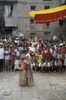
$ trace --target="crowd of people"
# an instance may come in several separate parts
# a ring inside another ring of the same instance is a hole
[[[0,69],[1,73],[3,71],[15,71],[20,70],[21,65],[22,65],[23,58],[24,54],[26,58],[26,55],[30,53],[31,57],[31,62],[29,58],[27,61],[28,62],[30,62],[30,66],[32,70],[39,71],[49,72],[51,71],[58,72],[63,70],[64,69],[65,71],[66,65],[66,41],[64,41],[61,43],[59,43],[55,41],[43,41],[40,39],[36,41],[35,41],[31,39],[27,39],[25,38],[21,39],[17,38],[19,39],[14,39],[11,36],[7,37],[3,38],[5,39],[0,39]]]

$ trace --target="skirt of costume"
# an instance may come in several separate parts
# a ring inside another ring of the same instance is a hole
[[[26,75],[27,77],[27,71],[25,70],[20,70],[19,77],[19,85],[22,86],[23,86],[23,87],[28,85],[28,81]]]
[[[19,80],[19,85],[24,86],[33,86],[34,84],[33,74],[29,64],[25,61],[23,61],[22,64],[21,68],[23,69],[21,71],[20,69]]]
[[[27,71],[25,70],[20,70],[19,77],[19,85],[23,87],[28,86],[34,86],[34,84],[33,73],[31,71],[31,77],[27,77]]]

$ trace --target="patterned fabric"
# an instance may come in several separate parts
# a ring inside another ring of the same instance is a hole
[[[20,70],[21,68],[20,72],[19,79],[19,85],[24,86],[28,86],[26,85],[31,86],[35,85],[34,84],[33,74],[29,64],[24,60],[22,63]]]

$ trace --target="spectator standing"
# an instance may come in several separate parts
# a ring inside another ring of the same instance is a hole
[[[3,43],[0,43],[0,71],[4,71],[4,50]]]
[[[55,58],[56,58],[57,54],[57,53],[54,47],[52,49],[52,57]]]
[[[41,70],[41,64],[43,57],[40,51],[38,51],[37,58],[38,66],[38,70],[42,71]]]
[[[5,71],[9,71],[9,67],[10,63],[9,65],[10,59],[10,52],[8,47],[7,46],[4,52],[5,56]]]
[[[10,68],[13,72],[14,69],[14,65],[15,57],[15,52],[13,46],[11,46],[10,49]]]

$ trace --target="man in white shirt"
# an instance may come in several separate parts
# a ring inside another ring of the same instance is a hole
[[[0,71],[3,71],[4,69],[4,50],[3,43],[0,43]]]

